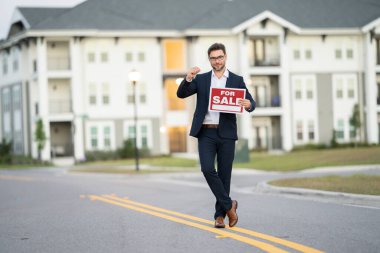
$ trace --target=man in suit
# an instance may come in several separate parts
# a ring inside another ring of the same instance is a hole
[[[237,88],[246,90],[246,95],[245,99],[239,101],[239,105],[245,108],[246,111],[251,112],[255,109],[256,104],[246,87],[243,78],[229,71],[226,67],[227,54],[224,45],[220,43],[215,43],[208,48],[208,56],[212,71],[197,75],[200,71],[199,67],[195,67],[191,68],[177,90],[177,96],[180,98],[185,98],[197,93],[196,107],[190,133],[191,136],[198,138],[198,147],[201,169],[210,188],[216,198],[215,211],[214,215],[216,228],[225,228],[224,219],[227,214],[229,221],[229,227],[235,226],[238,221],[238,217],[236,211],[238,205],[237,201],[230,198],[230,188],[232,165],[234,159],[235,143],[238,138],[237,133],[236,115],[229,113],[221,113],[208,110],[210,91],[211,87],[222,88]],[[217,158],[217,172],[214,166],[215,158]]]

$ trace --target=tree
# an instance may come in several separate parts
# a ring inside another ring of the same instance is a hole
[[[334,148],[338,146],[336,135],[336,131],[334,128],[332,131],[332,137],[330,141],[330,145],[333,149]]]
[[[46,141],[46,135],[44,130],[43,123],[42,119],[39,119],[36,123],[35,138],[36,143],[37,141],[38,156],[38,160],[42,161],[41,160],[41,152],[45,145]]]
[[[360,116],[359,105],[357,104],[355,104],[353,108],[352,115],[349,121],[350,125],[352,127],[353,135],[354,139],[355,138],[355,147],[357,144],[358,138],[356,138],[358,136],[358,132],[361,126]]]

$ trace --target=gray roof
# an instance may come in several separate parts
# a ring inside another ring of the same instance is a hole
[[[92,29],[103,30],[176,30],[180,31],[188,29],[230,29],[255,16],[267,10],[302,28],[360,28],[380,17],[380,1],[376,0],[205,0],[107,0],[89,0],[71,8],[67,9],[20,8],[22,13],[31,25],[31,30],[44,30],[48,29],[65,30],[77,29],[82,30]]]
[[[21,13],[25,18],[31,27],[33,28],[40,22],[52,16],[56,16],[61,14],[65,11],[71,9],[67,8],[34,8],[22,7],[18,7],[18,8]]]

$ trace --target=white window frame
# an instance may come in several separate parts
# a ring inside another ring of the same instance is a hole
[[[90,121],[86,122],[86,150],[91,151],[104,151],[115,150],[116,148],[115,130],[115,126],[113,121]],[[97,128],[97,141],[98,147],[95,149],[92,148],[91,142],[92,138],[91,130],[92,126]],[[106,128],[107,127],[111,128],[110,129],[110,147],[105,147],[104,138],[105,140],[104,132],[104,128]]]
[[[138,148],[141,148],[142,146],[142,138],[141,128],[142,126],[146,126],[147,128],[147,147],[148,149],[152,149],[153,147],[153,131],[152,122],[149,120],[139,120],[138,122],[137,129],[137,133],[138,137],[137,144]],[[128,133],[129,126],[130,127],[134,127],[135,125],[134,121],[132,120],[126,120],[125,122],[124,120],[123,134],[124,140],[127,140],[129,138]]]

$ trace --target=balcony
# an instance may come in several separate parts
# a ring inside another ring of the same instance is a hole
[[[49,101],[49,113],[52,114],[57,114],[70,113],[72,112],[72,108],[71,103],[72,105],[71,99],[55,99]]]
[[[68,57],[48,57],[47,66],[49,71],[55,71],[70,70],[70,58]]]
[[[278,76],[251,76],[251,88],[252,94],[258,108],[263,107],[281,107],[281,97],[279,91],[279,85]]]
[[[47,43],[47,69],[50,71],[65,71],[70,70],[70,49],[69,42],[65,41],[51,41]]]
[[[282,149],[281,126],[281,121],[279,115],[274,117],[258,117],[253,121],[252,126],[252,149],[257,150],[265,150]]]
[[[251,67],[267,67],[280,66],[280,49],[279,51],[280,46],[278,37],[272,36],[267,37],[261,37],[257,38],[255,37],[250,39],[248,44],[249,52],[249,59]]]

